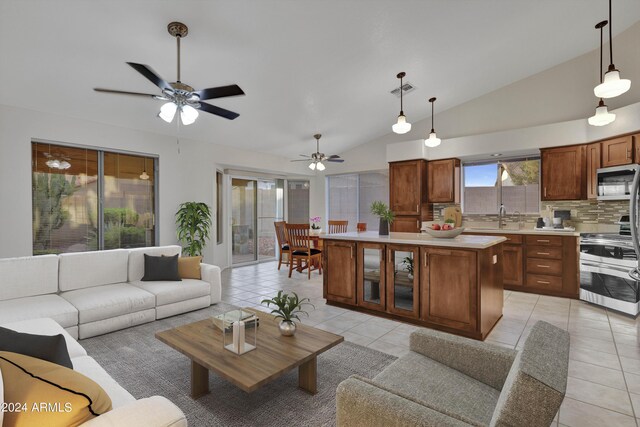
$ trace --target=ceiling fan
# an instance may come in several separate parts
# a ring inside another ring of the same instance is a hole
[[[323,153],[319,152],[319,141],[321,137],[321,134],[315,134],[314,137],[316,140],[316,152],[309,155],[299,155],[306,158],[304,159],[296,160],[292,160],[292,162],[310,161],[309,168],[312,170],[317,170],[321,171],[325,170],[325,166],[323,163],[324,161],[331,162],[337,162],[341,163],[345,161],[337,155],[333,155],[327,156]]]
[[[196,90],[192,87],[180,81],[180,39],[188,35],[188,28],[185,24],[178,22],[172,22],[167,26],[168,31],[177,41],[177,81],[170,83],[163,79],[147,65],[130,62],[126,63],[162,90],[161,95],[98,88],[94,88],[95,91],[108,93],[147,97],[158,100],[167,101],[161,108],[158,116],[168,123],[172,122],[176,112],[179,111],[183,126],[192,124],[198,116],[198,109],[231,120],[237,118],[240,114],[203,102],[204,100],[235,96],[244,94],[243,90],[237,85],[232,85]]]

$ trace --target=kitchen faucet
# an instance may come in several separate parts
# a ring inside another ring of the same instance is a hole
[[[504,218],[505,218],[507,214],[506,209],[503,204],[501,204],[499,209],[498,220],[498,228],[501,229],[506,226],[506,222],[504,222]]]
[[[524,224],[522,220],[523,216],[519,211],[514,211],[513,216],[517,215],[518,221],[518,228],[519,230],[523,228]]]

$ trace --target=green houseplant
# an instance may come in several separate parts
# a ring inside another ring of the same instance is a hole
[[[371,205],[370,209],[371,213],[379,217],[380,218],[379,229],[379,235],[389,235],[389,225],[394,221],[395,215],[388,207],[384,202],[380,201],[374,201]]]
[[[201,256],[203,248],[206,246],[206,241],[209,237],[212,221],[210,208],[206,203],[200,202],[186,202],[181,204],[176,214],[177,236],[183,247],[184,254],[188,256]]]
[[[405,267],[408,273],[409,280],[413,278],[414,266],[414,261],[412,257],[408,256],[403,259],[402,263]]]
[[[275,319],[282,319],[279,325],[279,329],[282,335],[287,336],[295,335],[296,327],[294,319],[300,321],[299,314],[304,314],[308,316],[308,313],[301,308],[305,305],[309,305],[315,308],[308,298],[299,299],[298,295],[294,291],[291,295],[284,293],[281,289],[276,296],[270,299],[264,299],[261,303],[266,304],[268,308],[273,304],[278,308],[271,310],[271,314],[275,314]]]

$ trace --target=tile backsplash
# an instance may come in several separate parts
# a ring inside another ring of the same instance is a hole
[[[571,211],[571,222],[576,225],[585,224],[615,225],[619,220],[621,215],[627,215],[629,212],[629,201],[611,201],[581,200],[579,201],[565,201],[541,202],[541,212],[538,214],[530,214],[522,215],[522,219],[526,226],[534,226],[538,217],[546,216],[547,206],[554,210],[558,209]],[[498,221],[498,214],[463,214],[463,222],[484,223],[482,222],[493,223]],[[444,208],[457,205],[453,204],[434,204],[434,221],[443,221],[442,212]],[[513,212],[509,212],[504,220],[508,223],[517,223],[518,219],[517,215],[513,215]]]

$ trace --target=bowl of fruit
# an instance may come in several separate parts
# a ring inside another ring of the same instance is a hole
[[[462,227],[456,228],[454,223],[450,222],[446,222],[443,224],[434,223],[429,227],[427,227],[426,231],[430,236],[438,238],[454,238],[461,234],[465,229]]]

